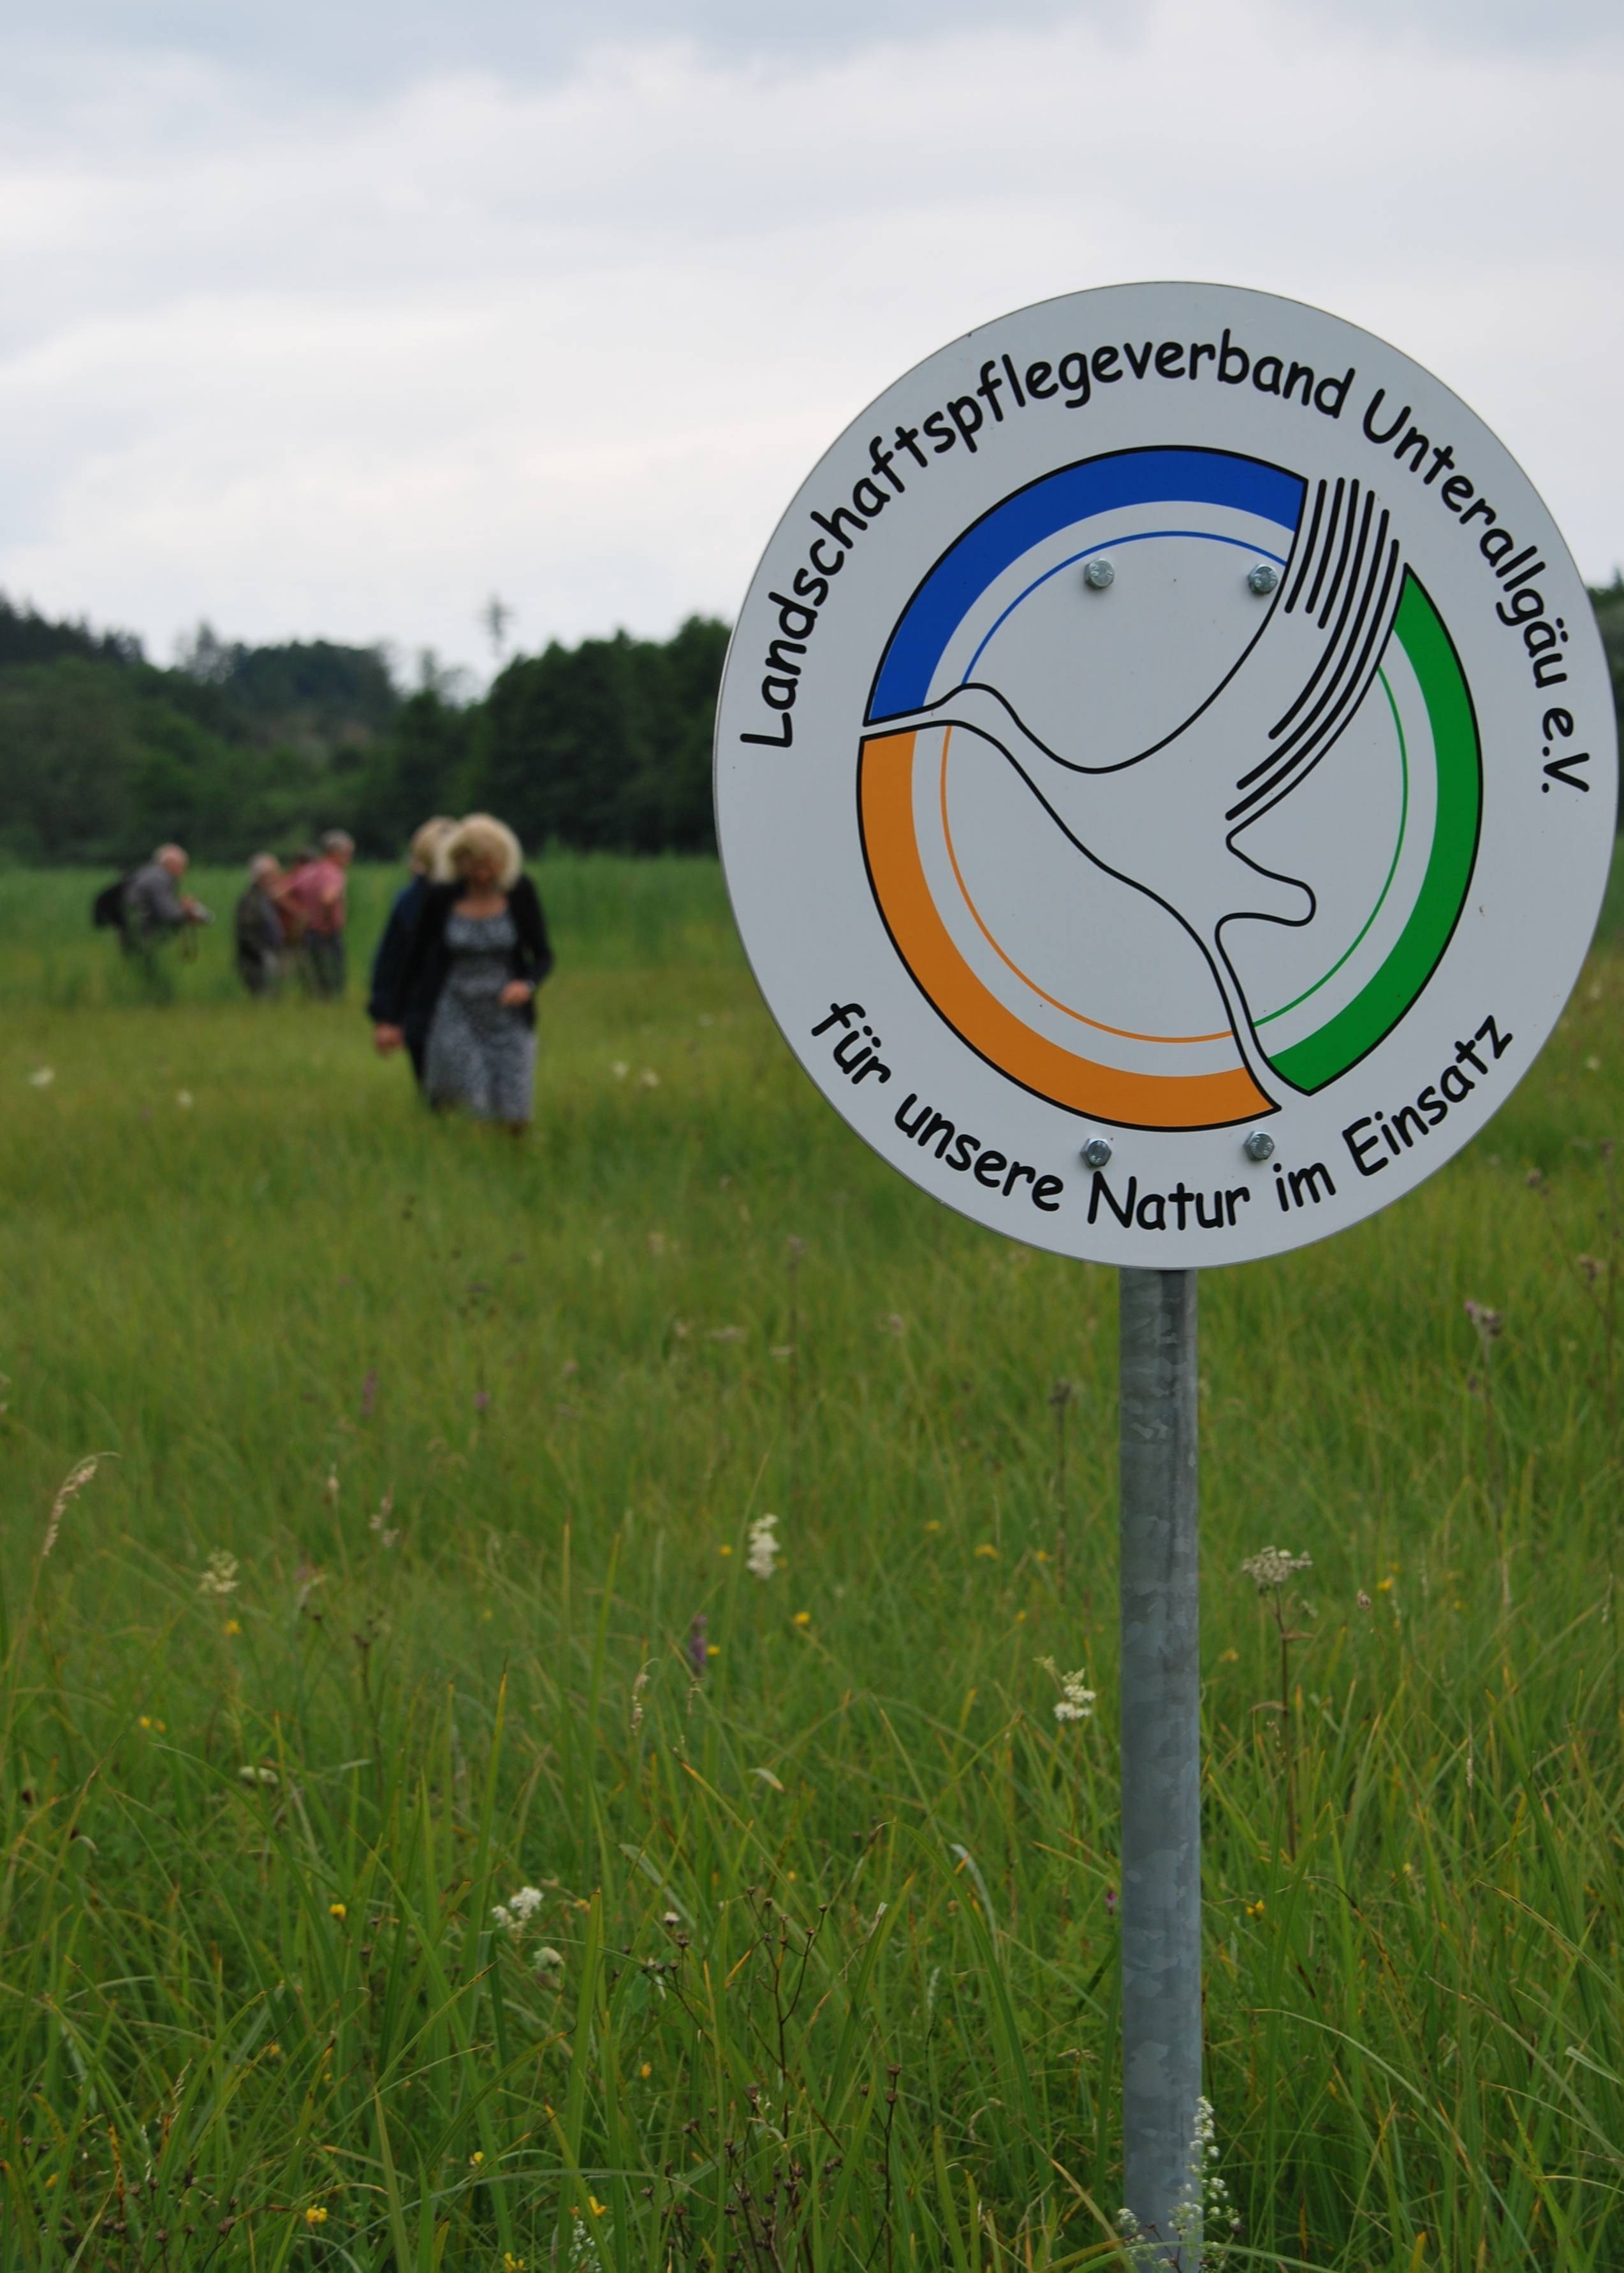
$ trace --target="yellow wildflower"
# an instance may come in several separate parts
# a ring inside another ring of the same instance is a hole
[[[335,1902],[328,1904],[329,1916],[337,1921],[343,1922],[347,1917],[347,1907],[342,1902]]]
[[[801,1610],[793,1615],[793,1622],[795,1625],[802,1627],[809,1625],[811,1617],[809,1611]]]
[[[313,2227],[323,2224],[328,2220],[328,2210],[324,2205],[313,2204],[306,2208],[304,2214],[307,2225]]]

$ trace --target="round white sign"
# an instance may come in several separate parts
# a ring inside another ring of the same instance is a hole
[[[1478,1129],[1533,1061],[1576,977],[1599,909],[1614,837],[1615,742],[1609,682],[1584,586],[1538,494],[1492,433],[1439,380],[1373,336],[1312,307],[1230,287],[1151,283],[1088,291],[1016,311],[939,351],[892,386],[826,453],[774,533],[739,617],[718,709],[716,791],[723,865],[748,956],[788,1044],[830,1101],[884,1157],[933,1195],[999,1231],[1057,1251],[1126,1265],[1201,1267],[1279,1252],[1355,1222],[1410,1189]]]

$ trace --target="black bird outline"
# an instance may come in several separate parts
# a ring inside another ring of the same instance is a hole
[[[1194,940],[1208,964],[1248,1074],[1273,1106],[1277,1085],[1222,934],[1229,922],[1255,919],[1297,927],[1312,920],[1318,902],[1309,884],[1264,867],[1241,851],[1236,839],[1306,781],[1357,713],[1379,669],[1401,597],[1404,563],[1388,512],[1368,484],[1341,477],[1318,482],[1266,618],[1230,671],[1177,728],[1131,756],[1094,765],[1063,755],[1031,732],[997,687],[972,680],[919,709],[869,721],[865,737],[946,725],[974,734],[1001,752],[1073,846],[1093,864],[1162,906]]]

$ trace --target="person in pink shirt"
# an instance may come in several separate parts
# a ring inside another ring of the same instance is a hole
[[[354,855],[353,839],[342,830],[330,830],[321,837],[320,857],[300,861],[288,879],[284,893],[302,920],[301,954],[303,973],[310,991],[326,1000],[342,995],[346,982],[345,931],[347,870]]]

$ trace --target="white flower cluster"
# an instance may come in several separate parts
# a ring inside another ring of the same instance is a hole
[[[1256,1555],[1244,1559],[1241,1567],[1243,1573],[1252,1579],[1259,1593],[1282,1587],[1294,1574],[1312,1568],[1312,1556],[1295,1556],[1271,1544]]]
[[[782,1549],[775,1532],[778,1519],[776,1514],[766,1513],[749,1526],[746,1567],[752,1575],[763,1581],[771,1579]]]
[[[543,1906],[545,1899],[542,1890],[531,1886],[524,1886],[518,1889],[507,1902],[492,1906],[492,1916],[497,1925],[516,1939],[522,1936],[530,1921]]]
[[[272,1767],[261,1765],[244,1765],[238,1770],[239,1779],[248,1784],[272,1787],[277,1786],[279,1782],[278,1772]]]
[[[1185,2181],[1171,2209],[1171,2223],[1176,2244],[1195,2239],[1199,2247],[1199,2273],[1215,2273],[1229,2256],[1229,2244],[1241,2229],[1226,2183],[1214,2167],[1219,2160],[1214,2108],[1204,2097],[1197,2101]],[[1147,2233],[1131,2209],[1125,2207],[1117,2212],[1117,2225],[1131,2264],[1161,2269],[1169,2263],[1168,2246]],[[1183,2264],[1182,2246],[1172,2262]]]
[[[237,1589],[237,1558],[222,1549],[215,1549],[208,1557],[207,1568],[199,1579],[198,1592],[207,1597],[226,1597]]]
[[[1053,1707],[1054,1716],[1062,1724],[1084,1722],[1092,1717],[1098,1693],[1086,1685],[1086,1668],[1062,1674],[1052,1657],[1038,1661],[1056,1681],[1062,1693]]]
[[[1205,2097],[1198,2098],[1184,2187],[1172,2212],[1174,2230],[1180,2239],[1199,2234],[1209,2242],[1202,2259],[1203,2267],[1217,2267],[1222,2256],[1209,2245],[1215,2233],[1233,2237],[1241,2228],[1226,2183],[1215,2167],[1220,2158],[1213,2106]]]

